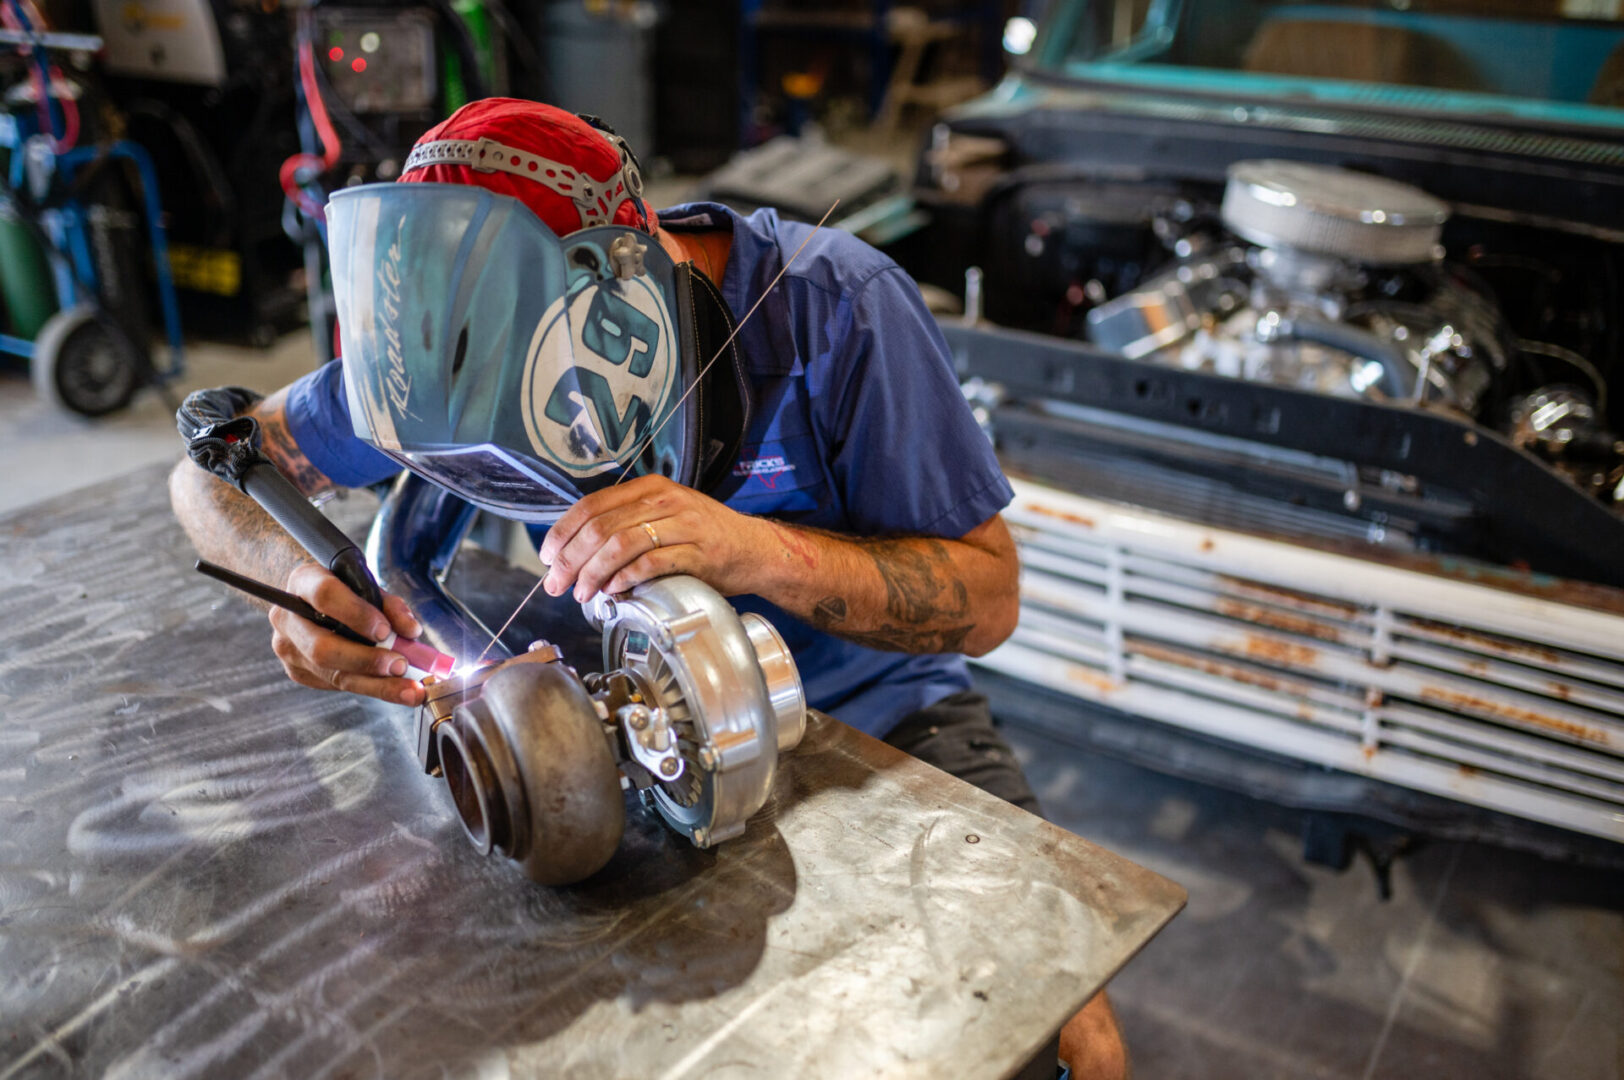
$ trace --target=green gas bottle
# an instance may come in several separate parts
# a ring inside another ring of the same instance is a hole
[[[19,219],[9,199],[0,198],[0,299],[3,303],[8,332],[17,337],[33,341],[43,324],[58,310],[56,291],[48,262],[31,229]]]

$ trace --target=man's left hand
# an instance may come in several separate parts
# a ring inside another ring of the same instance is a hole
[[[540,560],[550,568],[542,585],[549,595],[560,596],[573,584],[575,600],[584,602],[597,592],[620,593],[652,578],[679,573],[692,575],[727,596],[753,591],[751,571],[759,560],[762,520],[741,514],[698,492],[660,476],[645,476],[586,495],[551,527],[540,550]]]

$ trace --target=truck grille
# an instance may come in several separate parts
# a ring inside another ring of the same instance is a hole
[[[1434,557],[1407,555],[1401,565],[1208,527],[1017,481],[1017,499],[1005,514],[1022,548],[1022,615],[1012,639],[979,662],[1010,676],[1123,711],[1252,747],[1610,839],[1624,841],[1624,594]]]

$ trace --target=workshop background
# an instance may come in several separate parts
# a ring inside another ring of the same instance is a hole
[[[815,221],[839,198],[833,220],[901,261],[937,311],[971,400],[1019,488],[1011,513],[1025,565],[1022,629],[976,668],[1051,820],[1186,887],[1189,907],[1109,984],[1139,1078],[1624,1077],[1624,419],[1608,386],[1624,368],[1624,25],[1617,0],[1423,0],[1306,4],[1197,0],[820,0],[441,0],[425,4],[256,0],[0,0],[0,302],[0,535],[44,502],[182,456],[173,411],[198,386],[275,389],[332,358],[334,322],[319,206],[336,188],[394,178],[415,137],[459,104],[492,94],[533,97],[604,118],[639,153],[652,206],[703,197]],[[21,1037],[0,1015],[0,1077]],[[0,865],[0,940],[9,902]]]

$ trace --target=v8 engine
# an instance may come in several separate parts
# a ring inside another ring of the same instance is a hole
[[[1607,380],[1588,358],[1562,345],[1520,338],[1509,325],[1494,290],[1469,264],[1453,260],[1440,242],[1450,207],[1417,188],[1365,173],[1292,161],[1251,160],[1232,165],[1216,222],[1186,211],[1187,225],[1160,216],[1156,230],[1172,257],[1130,289],[1088,310],[1085,331],[1093,342],[1132,359],[1329,394],[1456,411],[1508,435],[1517,444],[1540,454],[1582,488],[1611,503],[1624,503],[1624,441],[1607,424]]]

